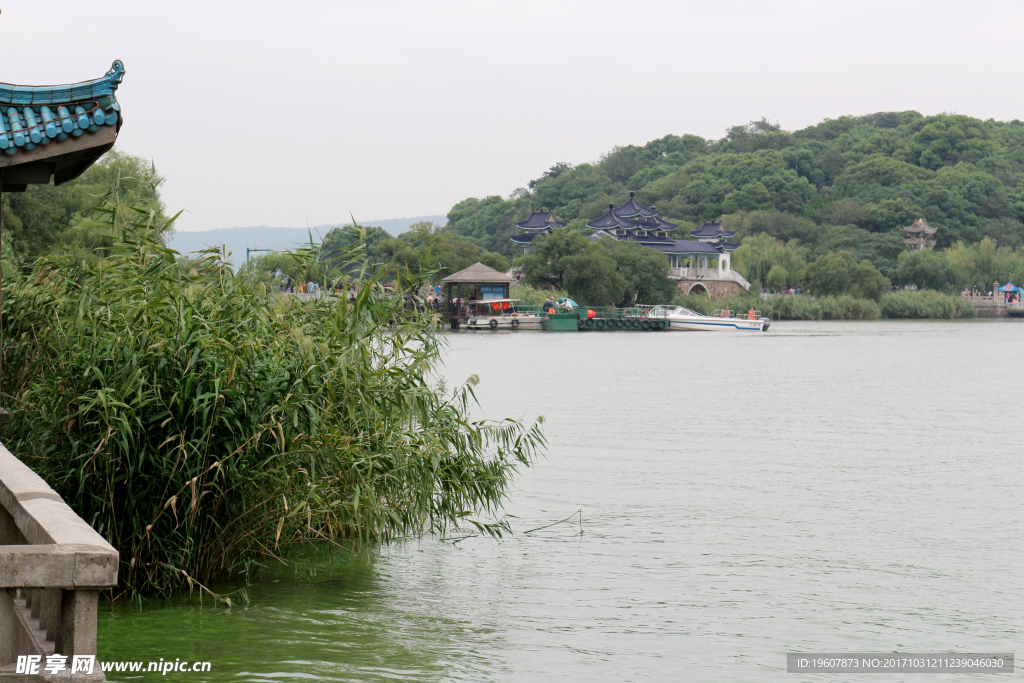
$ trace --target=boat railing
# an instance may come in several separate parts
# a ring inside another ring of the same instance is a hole
[[[737,318],[737,312],[730,309],[716,309],[712,312],[711,317],[730,318]],[[745,312],[740,312],[740,318],[753,320],[760,319],[761,315],[761,311],[752,309]],[[751,311],[753,312],[753,316],[751,316]]]
[[[628,318],[667,318],[670,309],[662,305],[634,305],[634,306],[622,309],[619,309],[621,313],[621,317]]]

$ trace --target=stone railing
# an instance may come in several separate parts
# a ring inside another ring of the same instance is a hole
[[[26,465],[0,445],[0,682],[68,679],[76,656],[96,656],[98,591],[117,585],[118,552],[66,505],[59,495]],[[66,667],[55,676],[46,674],[47,656],[64,655]],[[16,672],[18,656],[30,656],[38,667],[36,675]],[[91,675],[73,674],[71,680],[104,681],[104,677],[97,662]]]
[[[716,268],[679,267],[671,268],[671,277],[679,279],[695,280],[700,279],[725,280],[736,282],[745,289],[749,289],[750,283],[742,276],[738,273],[732,270],[720,271]]]

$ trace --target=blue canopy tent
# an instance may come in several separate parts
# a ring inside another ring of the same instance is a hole
[[[1010,293],[1015,293],[1023,291],[1020,287],[1014,286],[1012,282],[1008,282],[1007,284],[1000,288],[996,291]]]

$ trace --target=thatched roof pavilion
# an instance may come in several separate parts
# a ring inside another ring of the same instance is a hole
[[[510,285],[514,278],[504,273],[496,270],[482,263],[478,262],[473,265],[446,277],[440,281],[447,287],[448,299],[451,300],[452,285],[455,285],[457,293],[468,287],[472,287],[473,293],[470,300],[478,300],[508,298]]]

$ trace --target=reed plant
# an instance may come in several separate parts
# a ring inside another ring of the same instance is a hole
[[[714,309],[728,308],[740,312],[755,308],[773,320],[866,320],[908,318],[933,319],[962,319],[975,317],[974,307],[962,297],[926,290],[913,292],[894,292],[883,295],[880,302],[848,295],[817,297],[806,295],[779,295],[766,300],[752,294],[745,294],[713,300],[705,296],[689,296],[678,299],[676,303],[708,316]]]
[[[963,297],[930,290],[890,292],[881,298],[881,308],[885,318],[934,319],[968,319],[976,317],[975,307]]]
[[[186,270],[159,238],[175,221],[155,222],[154,213],[117,206],[109,196],[98,210],[110,233],[102,254],[91,260],[52,256],[4,281],[2,354],[7,373],[4,400],[14,419],[2,434],[8,447],[38,471],[78,513],[120,551],[122,587],[133,593],[168,592],[257,565],[303,543],[371,544],[462,527],[497,536],[510,530],[499,510],[514,472],[534,460],[545,444],[540,422],[471,420],[475,378],[449,392],[434,381],[443,344],[429,313],[409,304],[414,280],[404,273],[395,289],[384,289],[369,267],[361,269],[355,296],[307,301],[280,293],[231,268],[216,250],[203,251]],[[314,245],[292,253],[301,270],[315,268],[319,250]],[[348,272],[365,257],[359,240],[338,263]]]

